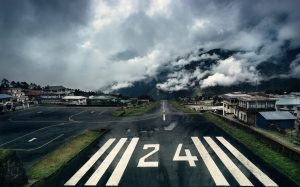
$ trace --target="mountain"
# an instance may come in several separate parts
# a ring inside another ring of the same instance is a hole
[[[256,69],[255,71],[251,69],[251,63],[246,62],[240,63],[241,67],[237,66],[237,69],[242,68],[246,69],[232,76],[240,76],[249,75],[250,79],[246,77],[244,80],[237,79],[233,84],[226,85],[225,79],[230,78],[231,74],[227,77],[224,78],[224,85],[220,84],[203,87],[204,80],[216,72],[212,71],[216,69],[220,71],[232,71],[221,66],[220,67],[220,62],[224,62],[229,63],[225,60],[232,57],[249,56],[248,52],[219,49],[215,49],[207,51],[200,49],[198,50],[177,58],[161,67],[159,71],[155,77],[149,77],[146,79],[132,83],[132,86],[116,90],[113,92],[131,96],[149,95],[155,98],[166,98],[182,96],[190,96],[199,95],[199,93],[214,94],[219,94],[227,92],[240,91],[266,91],[271,92],[296,91],[300,91],[300,76],[291,76],[292,67],[296,65],[299,66],[300,48],[298,49],[288,50],[275,57],[270,57],[262,61],[257,62]],[[260,79],[257,81],[253,80],[255,72],[259,74]],[[248,65],[248,67],[244,67],[243,63]],[[231,69],[235,71],[235,65]]]

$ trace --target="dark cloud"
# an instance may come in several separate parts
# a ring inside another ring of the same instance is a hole
[[[298,33],[300,26],[300,13],[298,9],[300,1],[296,0],[283,1],[279,0],[269,1],[258,0],[252,1],[228,0],[159,0],[143,1],[135,0],[131,1],[125,0],[112,1],[106,0],[97,1],[75,0],[70,1],[60,0],[1,0],[0,5],[0,54],[1,76],[14,80],[23,80],[47,84],[59,84],[86,89],[97,89],[119,81],[121,86],[130,85],[134,81],[155,76],[160,68],[177,57],[200,48],[207,50],[217,48],[245,51],[223,62],[204,74],[211,73],[209,81],[204,81],[195,72],[189,76],[206,85],[214,84],[214,78],[218,78],[217,84],[222,84],[222,77],[226,77],[226,85],[230,85],[232,81],[240,78],[242,72],[245,81],[252,77],[256,66],[271,57],[275,59],[287,50],[300,47],[300,38]],[[230,62],[239,64],[240,71],[232,74],[228,72],[222,72],[218,67]],[[167,87],[174,84],[179,85],[182,79],[187,80],[184,72],[172,74]],[[298,63],[292,63],[294,69],[298,70]],[[290,71],[293,77],[296,71]]]

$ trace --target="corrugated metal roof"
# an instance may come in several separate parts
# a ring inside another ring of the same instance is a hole
[[[278,98],[280,99],[276,101],[276,105],[300,105],[300,98]]]
[[[80,96],[67,96],[63,97],[63,99],[86,99],[86,97]]]
[[[275,99],[273,98],[269,98],[264,96],[254,95],[256,96],[250,95],[248,96],[239,97],[238,99],[244,101],[275,101]]]
[[[250,96],[248,94],[238,93],[226,93],[228,94],[223,94],[222,97],[226,99],[234,99],[245,96]]]
[[[0,94],[0,99],[3,99],[12,98],[12,96],[7,94]]]
[[[102,95],[98,96],[90,96],[89,99],[102,100],[107,100],[116,99],[116,97],[107,95]]]
[[[269,111],[267,112],[259,112],[259,114],[261,114],[265,119],[270,120],[287,120],[296,119],[296,117],[294,115],[287,111]]]

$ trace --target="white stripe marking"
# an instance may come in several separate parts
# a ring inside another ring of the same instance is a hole
[[[87,186],[93,186],[97,185],[98,182],[101,178],[118,153],[122,147],[125,143],[127,139],[128,138],[121,138],[117,144],[107,156],[105,159],[96,170],[85,184]]]
[[[37,139],[38,138],[33,138],[29,140],[27,141],[30,142],[31,142]]]
[[[213,160],[210,156],[209,154],[203,145],[200,141],[198,137],[191,137],[191,138],[197,149],[206,166],[210,173],[214,181],[217,186],[229,186],[229,184]]]
[[[75,174],[63,185],[68,186],[75,186],[79,181],[85,174],[96,162],[103,154],[111,145],[115,140],[115,138],[111,139],[110,139],[92,156]]]
[[[167,120],[166,119],[166,117],[164,113],[163,115],[163,121]]]
[[[279,186],[272,180],[264,173],[249,160],[241,153],[235,148],[227,141],[222,137],[217,137],[218,140],[234,155],[248,170],[252,172],[252,173],[263,185],[271,187],[275,186]]]
[[[115,168],[108,181],[106,184],[106,186],[117,186],[119,183],[127,166],[130,159],[136,146],[138,142],[139,138],[133,138],[125,151],[118,164]]]
[[[212,138],[208,137],[204,137],[204,138],[206,141],[214,151],[222,162],[233,176],[239,184],[241,186],[253,186],[253,185],[247,178],[234,163],[222,150],[213,140]]]

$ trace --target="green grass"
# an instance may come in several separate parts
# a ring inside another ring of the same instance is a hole
[[[167,103],[169,103],[176,109],[183,112],[188,113],[195,113],[195,110],[188,108],[178,101],[174,100],[171,100]]]
[[[144,114],[152,109],[157,106],[157,102],[150,102],[150,103],[146,105],[142,105],[131,107],[124,109],[119,109],[115,111],[112,112],[112,115],[115,116],[139,116]]]
[[[13,152],[13,151],[6,149],[0,149],[0,161],[1,161],[5,159],[14,153]]]
[[[56,172],[63,167],[73,158],[81,151],[89,145],[104,133],[104,130],[89,130],[65,143],[60,146],[55,150],[54,151],[49,153],[40,160],[34,164],[31,168],[28,169],[27,174],[28,178],[31,180],[37,180],[39,181],[44,179],[48,177]]]
[[[202,115],[208,120],[212,122],[229,134],[238,141],[244,145],[255,154],[261,158],[262,160],[282,173],[299,185],[300,185],[300,163],[297,162],[278,152],[273,149],[267,144],[261,141],[253,135],[246,132],[242,130],[230,125],[217,117],[210,113],[206,113]]]

